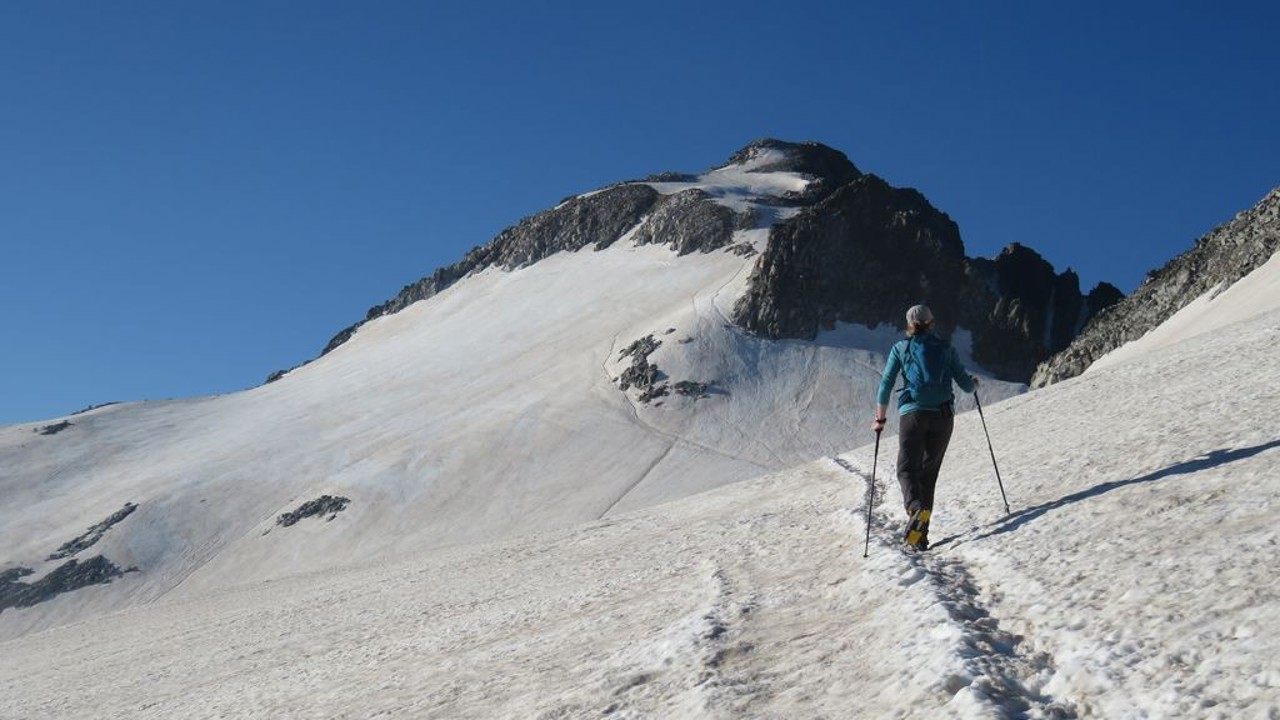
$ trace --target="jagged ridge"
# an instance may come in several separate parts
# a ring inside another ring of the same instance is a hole
[[[904,327],[903,309],[920,302],[931,305],[944,333],[961,326],[973,332],[973,359],[1001,379],[1026,383],[1037,364],[1066,347],[1091,317],[1123,296],[1115,287],[1104,283],[1082,298],[1077,275],[1069,270],[1059,275],[1040,255],[1020,244],[1009,245],[995,260],[967,258],[957,225],[916,190],[895,188],[874,175],[863,175],[792,219],[775,226],[746,293],[735,308],[734,321],[749,331],[772,338],[813,339],[821,329],[832,329],[838,321],[873,326],[884,322]]]
[[[1075,340],[1070,346],[1038,367],[1031,382],[1033,387],[1041,387],[1079,375],[1102,356],[1126,343],[1139,338],[1165,321],[1195,299],[1215,289],[1220,292],[1265,263],[1280,247],[1280,188],[1271,192],[1253,207],[1198,240],[1193,248],[1148,274],[1142,285],[1130,296],[1101,313]]]
[[[961,298],[961,325],[973,331],[973,358],[1000,378],[1026,381],[1039,363],[1053,354],[1064,350],[1095,315],[1124,297],[1121,291],[1109,283],[1101,282],[1085,296],[1081,294],[1078,275],[1069,268],[1060,274],[1035,251],[1014,242],[993,259],[971,258],[966,262],[964,287]]]

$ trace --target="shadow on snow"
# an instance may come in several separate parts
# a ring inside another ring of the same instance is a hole
[[[974,538],[980,540],[1013,531],[1053,510],[1130,486],[1153,482],[1177,475],[1194,473],[1214,467],[1245,459],[1274,448],[1280,447],[1280,438],[1260,445],[1232,450],[1220,449],[1142,476],[1125,480],[1108,482],[1071,494],[1050,502],[1017,511],[1002,519],[995,528]],[[959,535],[954,535],[934,543],[934,548],[958,539]]]

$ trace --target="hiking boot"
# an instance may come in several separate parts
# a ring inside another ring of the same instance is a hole
[[[908,522],[904,539],[907,545],[916,550],[923,550],[928,548],[928,530],[931,508],[919,508],[913,513],[910,521]]]

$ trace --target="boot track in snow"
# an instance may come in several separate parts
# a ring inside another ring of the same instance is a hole
[[[955,633],[922,627],[924,635],[951,639],[950,653],[957,658],[954,670],[939,680],[939,689],[953,698],[963,692],[987,707],[993,718],[1077,718],[1074,703],[1055,699],[1040,690],[1056,672],[1053,657],[1047,653],[1029,651],[1025,638],[1002,629],[1000,620],[991,613],[983,599],[992,595],[962,558],[955,555],[942,556],[929,552],[894,552],[900,542],[902,526],[880,510],[884,502],[885,484],[877,481],[872,513],[873,541],[901,572],[899,582],[907,593],[913,587],[922,588],[932,596],[932,602],[945,610],[947,620]],[[863,480],[871,491],[870,473],[848,457],[834,457],[831,462],[843,472]],[[861,503],[852,514],[863,515]]]

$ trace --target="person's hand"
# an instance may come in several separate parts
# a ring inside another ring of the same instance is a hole
[[[973,384],[975,391],[980,385],[980,380],[981,379],[976,376],[972,376]]]
[[[885,418],[874,418],[872,425],[872,430],[877,433],[883,430],[886,420]]]

